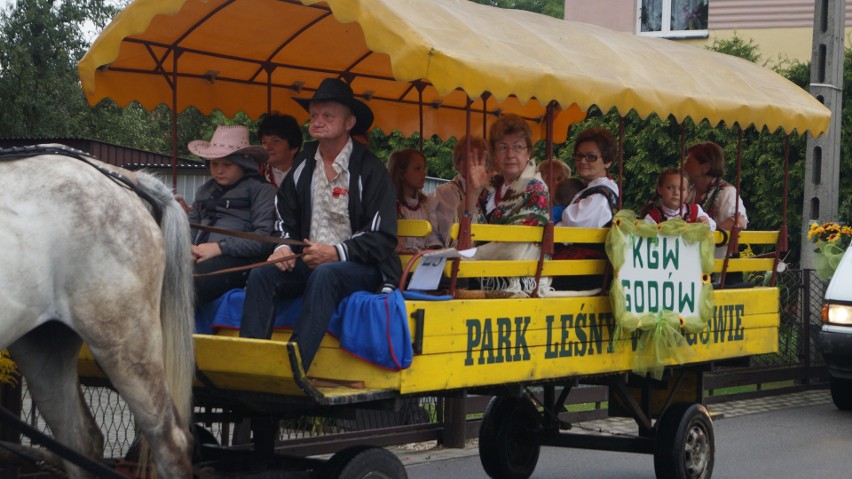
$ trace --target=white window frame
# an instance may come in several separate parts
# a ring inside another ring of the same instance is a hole
[[[707,38],[709,34],[707,29],[701,30],[671,30],[671,18],[672,0],[662,0],[662,7],[661,31],[645,32],[642,31],[642,25],[641,16],[643,3],[648,0],[637,0],[636,17],[636,34],[640,36],[671,38]],[[708,4],[712,0],[707,0]]]

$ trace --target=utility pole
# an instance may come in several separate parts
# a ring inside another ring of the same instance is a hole
[[[802,229],[801,266],[804,269],[814,269],[814,247],[807,239],[808,226],[814,222],[823,223],[837,218],[839,189],[840,157],[845,17],[845,0],[816,0],[813,34],[810,93],[833,112],[828,131],[817,139],[808,135],[804,185],[804,197]]]

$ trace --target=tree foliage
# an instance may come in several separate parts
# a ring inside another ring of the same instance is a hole
[[[18,0],[16,4],[7,6],[0,14],[0,101],[4,111],[0,118],[0,129],[6,137],[40,138],[63,137],[89,138],[162,153],[171,153],[171,113],[164,105],[148,112],[135,102],[122,108],[110,100],[104,100],[93,108],[88,105],[80,87],[76,66],[90,45],[85,33],[101,29],[117,14],[117,7],[107,0]],[[196,110],[190,109],[178,115],[179,155],[187,154],[185,146],[189,140],[199,138],[207,119]]]
[[[90,114],[76,79],[76,63],[88,46],[82,35],[87,20],[107,13],[96,0],[84,2],[39,0],[19,0],[14,8],[8,7],[0,13],[0,103],[4,108],[4,114],[0,118],[0,128],[7,136],[74,136],[84,129]]]

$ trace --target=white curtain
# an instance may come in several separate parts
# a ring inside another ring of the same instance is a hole
[[[671,15],[671,31],[682,30],[702,30],[707,29],[707,0],[672,0]]]
[[[641,3],[641,31],[646,32],[650,32],[661,31],[662,27],[662,0],[643,0]]]

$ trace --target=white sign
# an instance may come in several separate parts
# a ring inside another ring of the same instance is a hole
[[[427,253],[423,255],[412,276],[408,289],[426,291],[432,291],[438,288],[444,267],[448,258],[456,258],[467,259],[472,258],[476,251],[476,248],[459,251],[453,248],[450,248]]]
[[[647,238],[631,235],[625,246],[625,261],[617,275],[624,294],[626,312],[636,314],[654,313],[664,310],[676,312],[683,316],[698,316],[699,301],[702,288],[702,273],[699,243],[687,244],[681,237],[660,235],[655,238]]]

